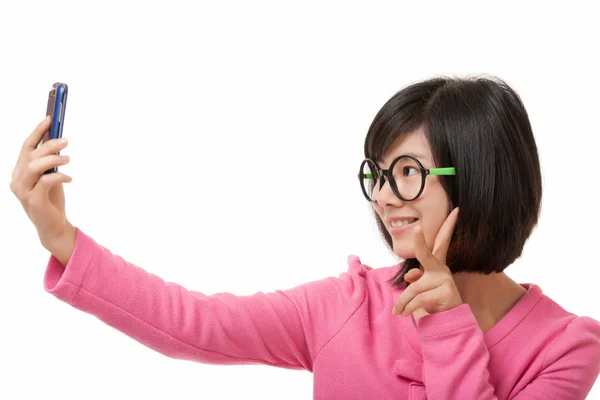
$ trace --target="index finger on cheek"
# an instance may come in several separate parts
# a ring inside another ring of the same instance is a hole
[[[421,264],[424,271],[434,268],[437,264],[436,260],[431,251],[427,245],[424,235],[424,233],[421,226],[414,227],[414,229],[415,256]]]

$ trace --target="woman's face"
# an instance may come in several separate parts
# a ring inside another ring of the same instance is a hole
[[[384,223],[392,238],[394,253],[402,259],[415,258],[413,234],[414,228],[417,224],[422,226],[426,242],[430,250],[432,249],[438,232],[448,215],[449,201],[445,192],[436,175],[429,175],[425,180],[424,188],[420,196],[415,200],[408,202],[402,201],[394,194],[386,180],[384,185],[378,193],[376,200],[373,204],[376,211]],[[420,161],[424,168],[435,168],[429,144],[422,129],[418,129],[397,139],[384,156],[382,160],[377,160],[380,168],[387,169],[398,156],[410,154],[414,156]],[[416,222],[402,227],[393,227],[390,220],[398,218],[405,219],[417,218]],[[441,167],[450,167],[445,165]]]

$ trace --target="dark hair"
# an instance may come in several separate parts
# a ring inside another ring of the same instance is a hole
[[[443,76],[411,84],[392,96],[376,115],[368,130],[364,146],[365,157],[374,160],[382,158],[396,138],[422,127],[428,140],[436,166],[453,166],[456,171],[456,176],[437,176],[449,199],[448,213],[455,207],[460,207],[460,213],[447,256],[447,263],[452,273],[473,272],[488,274],[502,271],[520,256],[525,243],[538,221],[542,194],[542,181],[538,153],[528,115],[518,94],[498,77],[474,77],[460,78]],[[405,284],[404,275],[411,269],[421,267],[417,259],[408,259],[389,283],[398,286]],[[393,252],[392,238],[377,213],[373,210],[379,230],[389,249]]]

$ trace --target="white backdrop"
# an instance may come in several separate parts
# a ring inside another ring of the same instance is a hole
[[[460,3],[307,2],[126,2],[5,2],[0,7],[0,70],[4,88],[0,101],[1,237],[2,271],[0,349],[0,399],[105,399],[216,398],[307,399],[312,397],[312,374],[263,366],[213,366],[171,359],[154,352],[96,319],[60,302],[43,290],[42,280],[49,254],[39,243],[36,232],[9,188],[12,170],[23,140],[44,116],[48,90],[55,81],[66,81],[70,88],[63,135],[69,139],[70,165],[61,169],[74,178],[65,187],[69,220],[111,251],[163,278],[208,294],[225,291],[241,295],[286,288],[346,271],[346,256],[356,253],[364,263],[379,268],[397,263],[379,238],[356,178],[366,132],[377,111],[395,93],[409,83],[437,75],[494,74],[504,79],[521,95],[531,119],[543,164],[544,194],[541,219],[521,258],[506,272],[519,282],[534,282],[568,311],[600,319],[598,296],[599,261],[598,256],[598,93],[600,89],[597,39],[600,31],[594,12],[582,4],[563,9],[548,5]],[[600,399],[599,383],[588,398]]]

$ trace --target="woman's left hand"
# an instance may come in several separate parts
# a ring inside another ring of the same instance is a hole
[[[446,257],[451,238],[458,218],[458,208],[455,208],[449,215],[436,236],[433,253],[427,246],[421,225],[414,227],[414,238],[415,254],[422,266],[423,270],[412,270],[405,277],[410,284],[399,297],[394,306],[393,315],[412,316],[416,324],[421,317],[429,314],[447,310],[463,304],[462,300],[450,270],[446,264]]]

